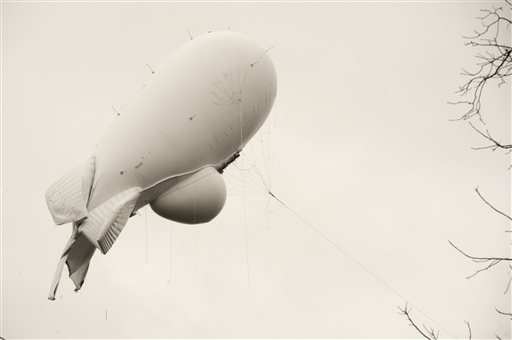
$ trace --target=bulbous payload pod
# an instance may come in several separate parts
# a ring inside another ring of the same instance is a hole
[[[150,82],[121,115],[117,117],[96,146],[93,155],[84,164],[67,174],[49,188],[46,195],[47,205],[56,224],[72,223],[73,231],[60,260],[49,294],[49,299],[54,299],[64,264],[68,267],[70,277],[78,291],[83,284],[91,258],[97,248],[105,255],[113,245],[129,219],[139,209],[147,204],[160,216],[178,222],[191,224],[208,222],[220,212],[226,200],[226,188],[221,173],[238,155],[244,146],[263,124],[271,109],[275,98],[277,85],[274,67],[266,51],[243,35],[232,32],[214,32],[195,38],[173,53],[157,71]]]

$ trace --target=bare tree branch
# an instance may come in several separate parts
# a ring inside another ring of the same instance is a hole
[[[506,288],[504,292],[504,294],[508,294],[507,293],[510,289],[512,281],[512,275],[510,278],[509,276],[508,284],[507,282]],[[509,265],[509,267],[512,271],[512,265]]]
[[[414,327],[415,329],[423,338],[431,340],[439,340],[439,330],[434,330],[433,328],[422,325],[423,330],[421,329],[411,316],[412,308],[409,308],[407,302],[404,308],[398,307],[400,314],[406,316],[409,322],[410,326]],[[468,329],[468,340],[472,340],[472,332],[471,327],[469,322],[465,321]]]
[[[410,315],[410,312],[413,310],[408,307],[407,303],[406,303],[404,308],[398,307],[398,308],[401,313],[401,314],[406,316],[410,324],[410,326],[414,327],[418,333],[426,339],[433,340],[437,340],[437,337],[433,336],[429,333],[424,333],[417,325],[413,320]]]
[[[491,142],[492,144],[486,146],[480,147],[472,147],[473,150],[491,149],[494,151],[498,149],[498,148],[506,150],[512,149],[512,144],[503,144],[494,139],[490,134],[488,130],[487,129],[485,133],[480,130],[474,126],[471,122],[468,122],[471,127],[480,135],[485,139]]]
[[[495,307],[496,312],[502,315],[504,315],[510,317],[512,320],[512,313],[508,312],[504,312]]]
[[[485,89],[488,83],[492,82],[500,86],[507,83],[512,75],[512,46],[507,32],[512,24],[512,20],[508,15],[507,11],[512,9],[512,1],[504,0],[507,8],[499,7],[494,7],[481,10],[482,15],[476,19],[480,20],[481,27],[479,30],[475,30],[472,35],[462,37],[467,40],[465,45],[476,49],[475,57],[477,60],[475,70],[462,69],[462,75],[468,77],[467,80],[455,93],[459,95],[462,99],[448,103],[467,106],[467,108],[457,120],[468,120],[474,117],[478,118],[482,123],[484,122],[481,111],[482,98]],[[500,149],[512,151],[512,144],[504,144],[497,141],[487,130],[485,133],[470,123],[471,127],[491,145],[474,148],[476,150],[490,149],[494,151]]]
[[[449,240],[447,241],[457,250],[465,256],[471,259],[475,262],[483,262],[495,260],[502,261],[512,261],[512,258],[504,257],[477,257],[469,255],[464,252],[456,246]]]
[[[472,332],[471,327],[469,322],[465,321],[464,321],[466,324],[468,328],[468,340],[471,340],[472,338]]]
[[[475,191],[482,200],[491,208],[498,213],[512,221],[512,217],[501,211],[496,208],[484,198],[480,192],[478,186],[477,188],[476,186]]]
[[[512,258],[504,257],[476,257],[468,254],[463,251],[454,244],[449,240],[448,241],[453,248],[454,248],[466,257],[472,260],[473,262],[478,263],[488,263],[488,265],[478,270],[474,273],[466,278],[468,279],[473,277],[480,273],[480,272],[485,271],[497,265],[503,261],[512,261]]]

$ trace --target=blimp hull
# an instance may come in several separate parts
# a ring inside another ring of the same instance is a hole
[[[257,44],[241,34],[230,32],[214,32],[195,38],[173,53],[156,71],[151,80],[123,112],[117,117],[97,144],[94,153],[86,163],[66,175],[49,188],[46,197],[48,207],[56,224],[73,223],[73,233],[64,251],[51,287],[49,298],[53,300],[64,263],[68,266],[71,278],[78,290],[82,285],[95,249],[108,253],[130,217],[142,206],[149,204],[160,216],[184,223],[204,223],[215,217],[223,207],[226,198],[225,185],[219,173],[233,160],[266,120],[274,101],[277,87],[275,70],[267,52]]]
[[[120,115],[97,145],[95,153],[97,170],[99,174],[95,180],[95,191],[90,205],[93,209],[117,192],[136,186],[146,190],[166,179],[194,172],[208,166],[216,167],[242,148],[261,126],[270,112],[276,93],[276,76],[271,60],[262,48],[244,36],[233,32],[217,32],[201,36],[191,41],[172,55],[156,72],[151,81],[125,112]]]

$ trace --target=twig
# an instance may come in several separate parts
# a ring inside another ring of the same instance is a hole
[[[504,315],[510,317],[512,320],[512,313],[508,312],[504,312],[495,307],[496,312],[502,315]]]
[[[507,293],[509,290],[511,286],[512,280],[512,276],[511,276],[508,281],[507,285],[506,286],[506,290],[505,288],[504,294],[508,294]],[[509,265],[509,267],[512,271],[512,265]]]
[[[468,122],[471,127],[480,135],[492,143],[493,144],[481,147],[472,147],[473,150],[492,149],[494,151],[499,148],[502,149],[507,150],[512,149],[512,144],[502,144],[493,138],[490,134],[488,130],[484,133],[473,125],[471,122]]]
[[[427,331],[428,335],[421,330],[416,324],[413,320],[410,315],[410,313],[412,309],[409,309],[407,303],[406,303],[404,308],[398,307],[398,308],[401,313],[402,314],[406,316],[410,324],[410,325],[414,327],[418,333],[426,339],[432,340],[436,340],[438,338],[434,336],[437,334],[434,334],[434,335]],[[431,329],[432,331],[433,333],[433,329]]]
[[[482,200],[491,208],[498,213],[512,221],[512,220],[511,216],[510,216],[494,207],[493,205],[486,200],[480,192],[478,186],[477,188],[476,186],[475,191]]]
[[[468,340],[471,340],[472,338],[472,332],[471,327],[469,322],[465,321],[464,321],[466,324],[468,328]]]
[[[474,262],[477,263],[483,263],[490,262],[487,266],[482,268],[478,270],[474,273],[466,278],[468,279],[473,277],[480,273],[480,272],[485,271],[495,266],[501,262],[504,261],[512,261],[512,258],[504,257],[478,257],[470,255],[466,253],[459,248],[449,240],[448,241],[453,248],[454,248],[466,257],[470,259]]]

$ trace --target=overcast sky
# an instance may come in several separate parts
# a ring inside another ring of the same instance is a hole
[[[412,315],[450,339],[466,337],[465,319],[471,323],[474,337],[511,337],[510,319],[496,314],[494,308],[511,311],[510,294],[503,294],[511,271],[504,263],[467,281],[466,277],[479,268],[449,246],[448,239],[474,255],[510,256],[509,222],[488,208],[473,191],[476,186],[499,208],[510,213],[510,157],[498,152],[470,150],[483,142],[465,123],[448,121],[459,116],[462,109],[446,104],[463,80],[459,69],[474,66],[473,52],[460,37],[479,27],[475,18],[490,2],[397,3],[158,3],[2,3],[2,93],[1,336],[5,338],[254,337],[415,338],[419,336],[396,311],[407,301],[416,307]],[[189,40],[188,30],[193,37],[215,29],[242,32],[268,49],[278,76],[278,95],[268,122],[243,152],[241,159],[225,173],[229,196],[224,209],[215,220],[205,225],[188,226],[166,221],[148,209],[131,218],[115,246],[106,256],[96,253],[82,291],[76,294],[65,270],[55,302],[46,299],[56,264],[71,232],[69,225],[55,227],[45,204],[44,193],[53,182],[88,157],[102,132],[123,108],[152,75],[146,64],[157,67],[170,53]],[[483,104],[489,129],[503,141],[510,141],[510,85],[497,89],[489,85]],[[256,168],[275,194],[288,208],[268,196]]]

